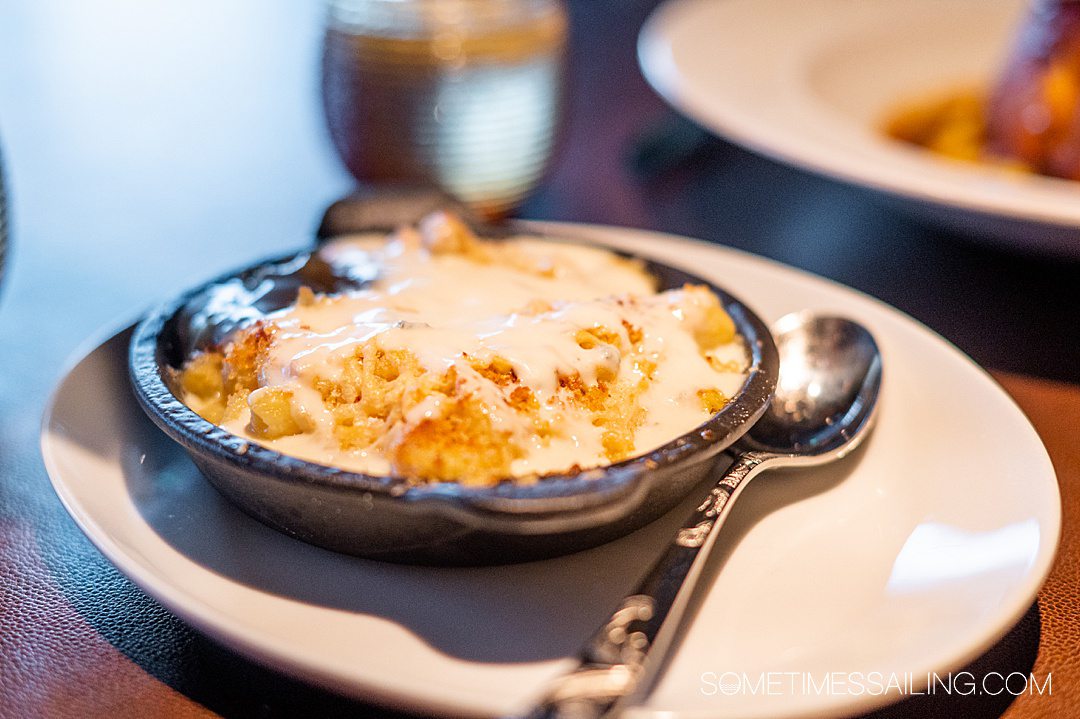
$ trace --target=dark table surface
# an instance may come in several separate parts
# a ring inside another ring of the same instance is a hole
[[[119,575],[79,532],[51,491],[37,446],[39,421],[47,397],[72,352],[103,326],[120,327],[149,305],[209,276],[257,257],[286,251],[308,241],[325,206],[353,186],[333,155],[323,126],[317,90],[323,11],[319,2],[86,0],[0,0],[0,133],[10,192],[13,244],[0,301],[0,716],[293,715],[366,715],[379,712],[263,669],[196,633]],[[1077,704],[1080,552],[1071,530],[1080,515],[1074,488],[1080,477],[1080,263],[1005,253],[976,240],[928,226],[875,196],[773,163],[703,134],[666,107],[642,80],[635,59],[635,37],[654,0],[579,0],[570,3],[573,26],[572,96],[566,144],[551,176],[520,212],[525,217],[616,224],[689,235],[751,251],[846,283],[912,314],[993,371],[1031,417],[1054,458],[1065,500],[1066,534],[1053,576],[1026,618],[976,666],[1055,672],[1054,697],[948,699],[955,704],[909,700],[888,715],[1052,716]]]

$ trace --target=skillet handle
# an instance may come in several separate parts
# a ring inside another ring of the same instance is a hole
[[[388,233],[404,225],[414,224],[427,215],[438,210],[448,210],[457,214],[477,231],[487,235],[489,229],[464,203],[439,189],[426,186],[395,186],[361,189],[331,204],[324,214],[316,235],[318,244],[332,237],[348,234],[370,232]]]

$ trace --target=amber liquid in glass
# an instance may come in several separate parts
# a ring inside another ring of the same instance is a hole
[[[351,3],[361,9],[345,20],[332,13],[325,40],[323,67],[323,99],[331,136],[344,163],[359,181],[374,183],[436,184],[490,218],[508,213],[537,185],[553,154],[562,112],[566,22],[561,6],[556,2],[538,3],[544,8],[517,19],[495,9],[488,15],[473,13],[456,21],[416,13],[395,27],[393,9],[364,13],[364,3]],[[512,6],[511,0],[492,0],[494,8]],[[385,0],[373,0],[373,4],[386,6]],[[473,0],[465,6],[484,4]]]

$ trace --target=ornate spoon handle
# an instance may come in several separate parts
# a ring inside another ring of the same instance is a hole
[[[737,494],[771,455],[757,452],[746,452],[739,455],[702,502],[686,520],[667,549],[631,595],[627,596],[583,648],[578,666],[568,673],[556,678],[536,707],[526,715],[530,719],[597,719],[615,714],[619,704],[640,687],[650,661],[654,663],[662,654],[683,614],[696,579]]]

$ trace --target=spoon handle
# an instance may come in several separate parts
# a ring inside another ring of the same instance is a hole
[[[525,715],[529,719],[596,719],[615,715],[623,702],[640,688],[649,668],[655,667],[663,655],[686,608],[692,590],[731,506],[740,491],[771,455],[757,452],[745,452],[738,455],[701,503],[687,518],[663,554],[633,592],[624,599],[582,649],[577,667],[553,680],[539,704]]]

